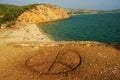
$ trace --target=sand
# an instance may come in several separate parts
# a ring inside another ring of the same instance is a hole
[[[38,28],[34,25],[29,25],[29,27],[25,27],[17,29],[1,30],[0,31],[0,80],[120,80],[120,46],[116,45],[111,45],[106,43],[92,42],[64,42],[56,42],[52,40],[42,32],[38,30]]]
[[[17,42],[30,42],[34,41],[35,42],[39,42],[44,43],[51,42],[53,41],[49,38],[47,37],[49,36],[44,35],[44,33],[38,28],[37,27],[35,24],[28,24],[30,25],[22,26],[20,29],[19,27],[15,29],[0,29],[0,43],[3,44],[4,42],[4,44],[8,43]]]

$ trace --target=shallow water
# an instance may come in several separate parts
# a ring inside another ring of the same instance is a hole
[[[40,28],[47,34],[51,36],[51,38],[52,38],[56,41],[93,41],[106,42],[110,42],[119,43],[120,45],[120,13],[106,13],[102,14],[90,14],[80,15],[72,16],[68,19],[60,21],[48,23],[40,24]]]

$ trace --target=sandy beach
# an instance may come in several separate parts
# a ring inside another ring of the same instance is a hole
[[[0,29],[0,43],[3,44],[17,42],[40,42],[44,44],[45,43],[51,42],[53,41],[49,39],[51,38],[48,38],[48,36],[44,35],[42,31],[40,31],[40,29],[36,27],[38,26],[34,24],[30,24],[28,25],[20,27],[22,28],[19,27],[15,29]]]
[[[25,27],[14,29],[1,29],[0,32],[0,80],[120,80],[120,67],[119,69],[120,63],[120,49],[118,46],[106,44],[107,43],[91,42],[63,42],[56,42],[52,40],[36,27],[36,25],[32,24],[33,25],[28,25]]]

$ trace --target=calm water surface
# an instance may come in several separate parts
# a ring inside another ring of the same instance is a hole
[[[72,16],[68,19],[60,21],[48,23],[40,24],[40,28],[47,34],[52,38],[57,41],[93,41],[106,42],[110,42],[119,43],[120,45],[120,13],[106,13],[102,14],[90,14],[80,15]]]

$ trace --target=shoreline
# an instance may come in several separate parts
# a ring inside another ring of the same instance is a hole
[[[120,12],[104,12],[100,13],[90,13],[78,14],[70,15],[70,17],[80,15],[88,15],[101,14],[105,14],[116,13],[120,13]]]
[[[37,43],[41,45],[45,45],[45,47],[48,43],[48,45],[52,45],[55,44],[53,45],[64,44],[74,43],[83,44],[89,46],[94,44],[95,45],[104,45],[108,44],[111,45],[115,45],[119,46],[120,44],[112,43],[99,42],[95,41],[55,41],[46,34],[41,30],[39,29],[41,28],[36,27],[39,25],[32,24],[28,24],[25,26],[20,27],[22,26],[17,27],[19,28],[13,29],[0,29],[0,44],[21,44],[19,43],[23,44],[35,44]],[[26,45],[22,45],[24,46]]]
[[[52,40],[40,30],[37,26],[38,25],[33,24],[29,24],[25,26],[20,27],[22,28],[10,29],[1,29],[0,32],[0,44],[14,43],[17,42],[15,43],[20,42],[37,42],[44,43],[55,42]]]

